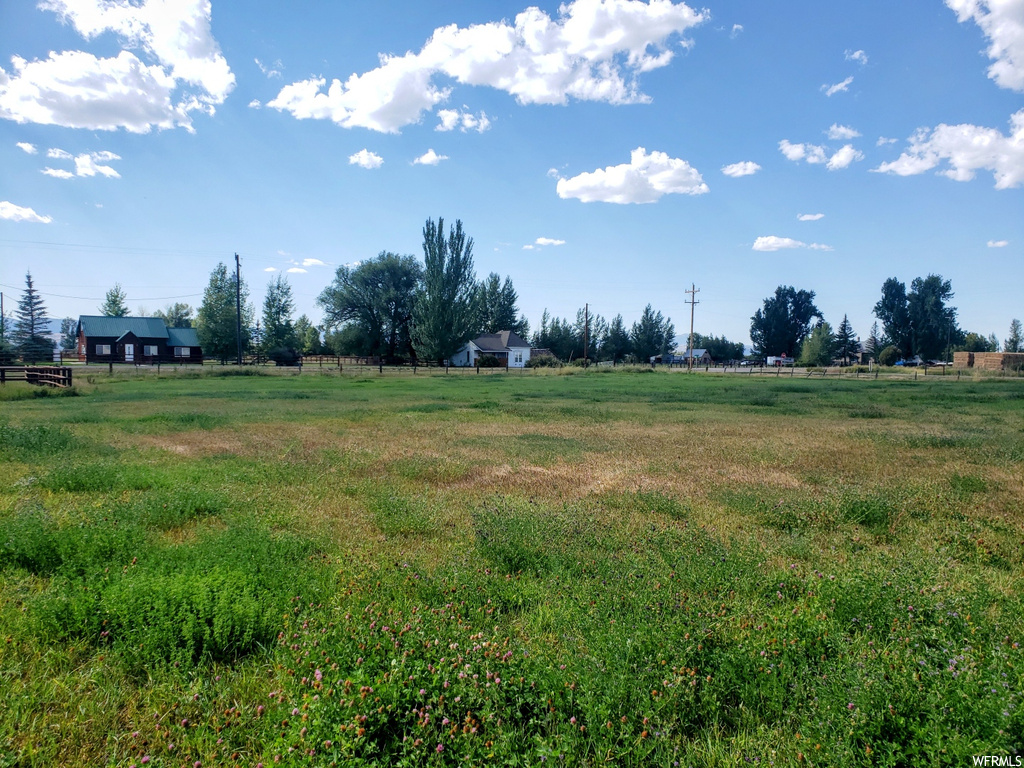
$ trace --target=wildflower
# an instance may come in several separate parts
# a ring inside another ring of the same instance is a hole
[[[444,745],[439,743],[437,746],[435,752],[440,753],[444,751]]]
[[[848,710],[853,710],[855,707],[854,703],[850,702],[847,706]]]

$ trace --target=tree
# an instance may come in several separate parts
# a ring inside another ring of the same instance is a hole
[[[962,342],[955,347],[955,351],[978,352],[987,352],[996,351],[992,346],[990,339],[980,334],[972,332],[968,332],[963,337]]]
[[[754,350],[759,356],[779,356],[784,354],[788,357],[795,357],[803,340],[809,334],[812,318],[822,319],[822,315],[814,304],[814,291],[797,290],[791,286],[777,286],[774,296],[764,299],[763,309],[758,309],[751,319],[751,339]]]
[[[610,323],[601,345],[601,353],[602,357],[615,363],[622,362],[632,351],[629,335],[624,326],[622,315],[618,314]]]
[[[901,359],[901,354],[899,348],[894,345],[888,345],[879,352],[878,357],[878,363],[883,366],[893,366],[897,361]]]
[[[908,301],[905,284],[894,277],[886,280],[882,288],[882,297],[875,305],[873,313],[882,323],[884,335],[883,346],[895,346],[903,357],[910,358],[913,354],[913,337],[908,306]]]
[[[193,309],[189,304],[177,302],[169,305],[163,310],[157,310],[152,316],[162,319],[169,328],[190,328],[193,324]]]
[[[744,344],[740,342],[731,342],[725,336],[717,337],[713,335],[705,335],[698,333],[694,333],[693,340],[693,349],[706,349],[713,361],[724,362],[743,359],[744,353]]]
[[[428,218],[423,230],[423,244],[425,267],[421,290],[417,294],[413,314],[412,332],[413,344],[417,354],[424,359],[440,361],[450,358],[471,339],[475,331],[476,299],[477,288],[472,256],[473,240],[467,237],[458,219],[445,238],[443,218],[439,218],[436,224]]]
[[[483,333],[497,333],[504,330],[511,330],[523,337],[528,333],[528,323],[524,317],[520,316],[517,305],[518,295],[514,288],[510,277],[506,277],[502,284],[499,274],[491,272],[479,285],[477,292],[479,317],[478,322],[479,330]]]
[[[630,333],[630,339],[634,355],[644,364],[657,355],[663,355],[670,351],[674,343],[675,330],[670,318],[664,318],[660,312],[654,312],[649,303],[645,308],[639,321],[632,326]]]
[[[305,314],[302,314],[295,323],[295,334],[298,346],[298,350],[302,355],[321,354],[323,350],[323,346],[321,342],[320,329],[314,325]]]
[[[26,286],[15,313],[15,324],[12,340],[25,362],[52,359],[53,342],[46,335],[49,321],[43,300],[35,289],[30,272],[26,272]]]
[[[882,347],[878,324],[877,321],[872,324],[870,334],[865,344],[865,350],[870,357],[877,362],[879,353]]]
[[[325,310],[324,326],[333,330],[346,326],[347,348],[351,348],[352,334],[361,333],[366,336],[365,341],[358,344],[359,352],[348,351],[344,354],[376,355],[392,359],[406,357],[411,351],[411,321],[416,292],[423,275],[422,269],[413,256],[396,254],[382,251],[377,257],[366,261],[354,268],[343,266],[337,270],[334,281],[318,297],[317,304]]]
[[[77,343],[77,339],[76,335],[77,329],[77,320],[71,317],[62,318],[61,325],[61,336],[60,349],[66,352],[75,350]]]
[[[254,312],[248,301],[249,292],[244,280],[236,283],[236,277],[222,262],[211,273],[209,283],[204,292],[203,302],[197,313],[196,328],[204,356],[224,362],[235,357],[237,348],[236,327],[238,319],[236,308],[236,284],[240,293],[241,303],[242,350],[248,349]]]
[[[820,322],[814,328],[809,335],[802,343],[799,364],[806,366],[827,366],[831,363],[836,344],[836,338],[833,334],[830,324],[826,322]]]
[[[855,360],[859,355],[860,349],[859,338],[856,337],[851,325],[848,320],[848,316],[844,314],[843,319],[840,324],[834,335],[834,352],[835,356],[842,358],[845,365],[850,365],[851,358]]]
[[[268,284],[263,305],[262,322],[262,346],[267,355],[276,350],[295,350],[297,343],[292,317],[294,309],[291,286],[283,276],[279,274]]]
[[[911,285],[911,291],[908,295],[908,311],[912,330],[913,354],[918,355],[926,361],[945,357],[946,350],[950,343],[955,343],[959,340],[961,333],[956,326],[956,308],[948,306],[948,302],[953,298],[954,294],[951,287],[951,281],[942,279],[939,275],[930,274],[927,278],[915,278]]]
[[[127,297],[119,283],[116,283],[113,288],[107,291],[104,303],[99,307],[99,311],[102,315],[110,317],[124,317],[130,314],[126,301]]]
[[[1013,353],[1018,353],[1022,351],[1024,343],[1024,339],[1022,339],[1022,325],[1020,319],[1013,319],[1010,326],[1008,339],[1004,340],[1003,347],[1004,352]]]

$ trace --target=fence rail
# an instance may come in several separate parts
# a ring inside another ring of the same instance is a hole
[[[72,369],[68,367],[42,366],[8,366],[0,368],[0,384],[5,384],[9,381],[24,381],[31,384],[52,386],[66,388],[72,386]]]

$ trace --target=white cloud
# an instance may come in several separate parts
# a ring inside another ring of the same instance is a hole
[[[855,161],[863,160],[864,156],[863,153],[855,149],[852,145],[848,144],[838,150],[831,156],[826,165],[829,170],[839,170],[847,168]]]
[[[382,165],[384,161],[382,157],[364,148],[358,152],[349,157],[349,163],[368,169],[373,169],[378,168]]]
[[[538,237],[535,242],[535,245],[542,246],[557,246],[564,245],[567,241],[560,239],[556,239],[544,237]]]
[[[427,152],[413,160],[413,164],[434,165],[438,165],[441,161],[449,159],[447,155],[438,155],[431,147]]]
[[[286,270],[287,273],[298,274],[306,273],[309,271],[300,267],[292,267]]]
[[[5,220],[19,222],[24,222],[43,223],[47,224],[52,222],[52,217],[38,214],[31,208],[18,206],[8,201],[0,201],[0,219]]]
[[[280,60],[275,61],[272,65],[266,65],[256,58],[254,60],[257,66],[264,75],[269,78],[281,78],[281,72],[282,64]]]
[[[807,248],[813,250],[829,251],[834,250],[829,246],[816,243],[808,244],[791,238],[774,236],[761,236],[756,239],[753,245],[752,249],[756,251],[767,252],[773,252],[786,249],[800,249]]]
[[[828,138],[831,140],[847,140],[860,137],[861,135],[858,131],[848,126],[839,125],[834,123],[828,130]]]
[[[74,156],[65,150],[58,148],[51,148],[47,150],[47,157],[53,159],[71,160]]]
[[[0,117],[23,123],[29,122],[98,130],[124,129],[138,133],[180,126],[192,131],[192,112],[211,114],[233,89],[236,80],[210,31],[210,0],[144,0],[139,4],[126,0],[42,0],[40,7],[58,14],[88,41],[108,33],[114,33],[124,47],[115,57],[101,58],[83,51],[50,52],[46,59],[30,61],[14,55],[10,73],[0,69]],[[144,62],[133,50],[149,60]]]
[[[122,158],[112,152],[104,150],[99,152],[85,153],[75,156],[61,148],[50,148],[47,152],[47,157],[54,159],[67,160],[73,160],[75,164],[75,173],[47,167],[42,172],[47,175],[63,179],[68,179],[74,176],[87,177],[101,175],[111,178],[120,178],[120,174],[107,163]]]
[[[999,240],[997,241],[993,240],[989,240],[986,245],[990,248],[1001,248],[1005,247],[1009,245],[1009,241],[1005,240]]]
[[[854,79],[852,75],[841,82],[831,85],[825,84],[821,86],[821,90],[829,97],[839,92],[846,92]]]
[[[958,21],[962,23],[970,19],[980,27],[990,42],[987,54],[995,62],[988,68],[988,74],[1000,87],[1024,93],[1024,0],[946,0],[946,5],[956,12]]]
[[[845,60],[857,62],[863,66],[868,63],[868,55],[862,50],[853,51],[847,50],[845,52]]]
[[[800,214],[797,216],[798,220],[806,222],[811,221],[817,221],[825,217],[825,214],[821,213],[814,214]]]
[[[885,146],[891,144],[897,143],[897,138],[879,137],[876,142],[876,146]]]
[[[734,40],[739,34],[743,32],[744,28],[741,24],[734,24],[731,29],[730,36]]]
[[[325,262],[319,259],[313,258],[306,258],[301,261],[301,266],[305,267],[312,266],[328,266]]]
[[[273,267],[268,267],[263,270],[263,271],[268,272],[277,272],[279,268]]]
[[[526,244],[528,245],[523,245],[522,248],[524,250],[535,250],[536,246],[532,244]]]
[[[37,148],[33,144],[25,142],[19,142],[15,145],[26,153],[32,155],[37,154]]]
[[[670,158],[666,153],[655,151],[648,154],[642,146],[632,151],[630,163],[607,167],[566,179],[559,179],[556,192],[562,199],[574,198],[586,202],[600,201],[623,204],[632,203],[653,203],[666,194],[703,194],[709,191],[699,172],[682,159]]]
[[[1024,184],[1024,109],[1010,117],[1010,136],[1004,135],[1000,130],[967,124],[953,126],[942,124],[931,130],[921,128],[910,139],[910,146],[894,161],[882,164],[874,171],[904,176],[917,175],[937,167],[945,161],[948,167],[938,173],[956,181],[967,181],[973,179],[977,170],[990,170],[994,175],[996,189],[1010,189]]]
[[[725,166],[721,169],[722,173],[728,176],[735,178],[752,175],[761,169],[760,165],[751,161],[744,161]]]
[[[46,175],[60,179],[70,179],[74,177],[74,173],[61,169],[55,169],[50,167],[46,167],[40,172]]]
[[[489,129],[491,125],[491,119],[482,111],[475,115],[470,112],[453,109],[444,109],[438,111],[439,124],[435,127],[436,131],[446,132],[459,128],[462,132],[473,131],[481,133]]]
[[[550,178],[554,178],[556,179],[561,178],[561,173],[557,168],[551,167],[545,174]]]
[[[262,106],[261,102],[257,99],[253,99],[248,103],[247,107],[254,109],[258,109]]]
[[[845,145],[829,156],[827,148],[823,146],[803,143],[795,144],[783,139],[779,144],[780,150],[787,159],[796,162],[804,161],[810,164],[825,164],[829,170],[838,170],[846,168],[855,161],[863,159],[864,155],[849,144]]]
[[[667,41],[706,20],[708,15],[671,0],[652,0],[649,4],[632,0],[575,0],[560,6],[556,19],[534,6],[517,15],[513,24],[505,20],[461,27],[454,24],[437,28],[419,51],[398,56],[381,54],[379,67],[361,74],[353,74],[343,83],[340,79],[312,78],[285,86],[268,106],[291,112],[297,118],[329,119],[345,127],[362,127],[383,132],[397,132],[401,127],[419,121],[423,112],[431,110],[449,97],[452,89],[435,85],[434,76],[443,75],[462,85],[488,86],[510,94],[521,104],[565,104],[571,99],[619,104],[648,102],[649,98],[639,90],[639,75],[668,65],[674,54]]]

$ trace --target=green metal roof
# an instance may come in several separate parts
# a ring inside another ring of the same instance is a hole
[[[158,318],[132,317],[79,316],[79,327],[84,333],[86,337],[109,337],[118,338],[127,332],[133,333],[140,339],[168,339],[168,330],[163,320]]]
[[[199,347],[200,345],[198,338],[197,331],[193,328],[167,328],[168,346],[180,346]]]

